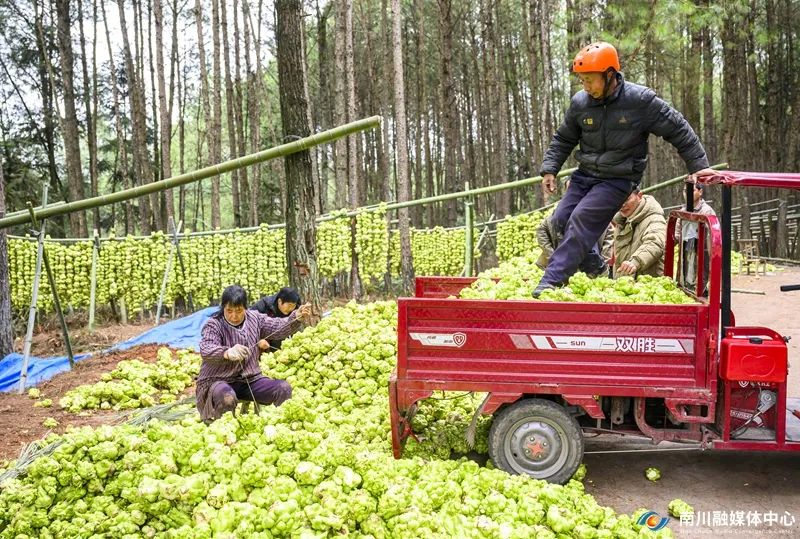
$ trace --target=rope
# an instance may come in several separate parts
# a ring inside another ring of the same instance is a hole
[[[242,376],[248,388],[254,407],[256,414],[260,416],[260,406],[255,397],[253,391],[248,379],[244,375],[244,360],[240,358],[239,363],[242,369]],[[258,343],[261,340],[265,340],[269,343],[269,339],[283,329],[282,327],[281,329],[277,329],[268,335],[256,342],[254,349],[260,357],[260,349]],[[297,323],[303,323],[299,318],[295,317],[288,325],[290,329]],[[273,347],[269,345],[271,349]]]

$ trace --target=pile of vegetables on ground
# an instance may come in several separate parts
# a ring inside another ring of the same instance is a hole
[[[200,355],[183,350],[178,352],[175,358],[169,348],[159,348],[156,363],[146,363],[140,359],[120,361],[114,370],[103,375],[103,380],[99,383],[81,385],[69,391],[59,401],[59,406],[71,412],[78,412],[85,409],[121,410],[148,407],[156,404],[174,402],[185,389],[193,384],[193,377],[199,373],[201,360]]]
[[[176,423],[152,421],[148,425],[82,428],[47,437],[55,451],[35,460],[20,477],[4,479],[0,493],[0,537],[223,537],[260,538],[283,537],[314,538],[341,536],[423,538],[480,537],[525,538],[597,538],[672,537],[668,529],[652,534],[629,517],[599,506],[576,479],[561,487],[481,466],[464,458],[450,461],[448,452],[417,447],[418,456],[395,461],[390,452],[387,381],[396,360],[396,306],[392,301],[364,305],[350,304],[284,343],[282,351],[261,358],[266,374],[287,379],[294,385],[294,396],[280,407],[265,407],[260,414],[228,415],[206,427],[194,413]],[[433,444],[445,438],[455,451],[465,449],[455,432],[446,430],[447,423],[466,425],[476,403],[475,397],[434,401],[418,414],[417,425]]]

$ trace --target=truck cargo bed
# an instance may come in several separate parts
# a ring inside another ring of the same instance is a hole
[[[708,308],[707,304],[661,305],[571,303],[536,301],[446,299],[471,282],[464,278],[426,278],[417,280],[417,297],[398,299],[398,380],[438,382],[468,382],[487,387],[498,383],[576,386],[599,389],[610,386],[620,388],[659,388],[660,393],[669,388],[706,388],[709,378],[706,356],[708,345]]]

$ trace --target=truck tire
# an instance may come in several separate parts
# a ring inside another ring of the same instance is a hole
[[[519,401],[497,413],[492,424],[489,435],[489,455],[497,467],[513,474],[526,474],[534,478],[560,484],[566,483],[576,471],[582,460],[584,448],[584,441],[582,432],[576,420],[560,405],[548,400],[534,398]]]

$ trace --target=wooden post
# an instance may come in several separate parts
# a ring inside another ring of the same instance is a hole
[[[775,235],[775,250],[771,255],[777,258],[787,258],[789,250],[788,245],[789,241],[788,237],[787,222],[787,204],[785,199],[781,199],[779,202]]]
[[[173,239],[179,267],[181,272],[181,277],[184,283],[185,281],[185,268],[179,244],[179,237],[177,229],[176,230]],[[188,305],[190,312],[194,312],[192,293],[188,291],[187,296]],[[175,308],[173,308],[173,319],[174,317]]]
[[[89,315],[88,328],[90,332],[94,330],[96,299],[97,273],[97,269],[99,261],[99,248],[100,250],[99,234],[98,230],[94,228],[93,237],[93,247],[91,273],[90,303],[89,308]]]
[[[173,240],[171,243],[170,250],[162,282],[155,318],[155,326],[159,325],[162,307],[170,272],[171,270],[173,257],[177,246],[177,242],[176,238],[182,223],[181,221],[176,228],[174,222],[171,217],[169,223],[169,228],[173,236]]]
[[[744,196],[742,197],[741,214],[741,239],[752,239],[751,230],[751,226],[750,209],[748,197]]]
[[[464,201],[465,219],[465,260],[464,273],[466,277],[471,277],[473,273],[473,259],[474,243],[472,205],[472,201],[468,198]]]
[[[19,393],[24,393],[27,376],[27,369],[31,351],[33,331],[37,312],[37,307],[42,264],[45,232],[46,228],[46,221],[43,221],[41,229],[38,233],[37,244],[37,254],[34,277],[32,288],[32,297],[27,326],[23,347],[23,362],[21,367]],[[47,206],[48,194],[48,186],[45,182],[43,186],[42,201],[42,207]]]
[[[47,254],[46,249],[43,248],[42,254],[46,272],[53,296],[55,309],[60,323],[64,338],[65,347],[67,352],[70,368],[74,368],[74,357],[68,330],[61,306],[56,286],[56,284]],[[32,215],[31,222],[36,225],[35,215]],[[28,203],[31,214],[33,214],[32,204]]]

